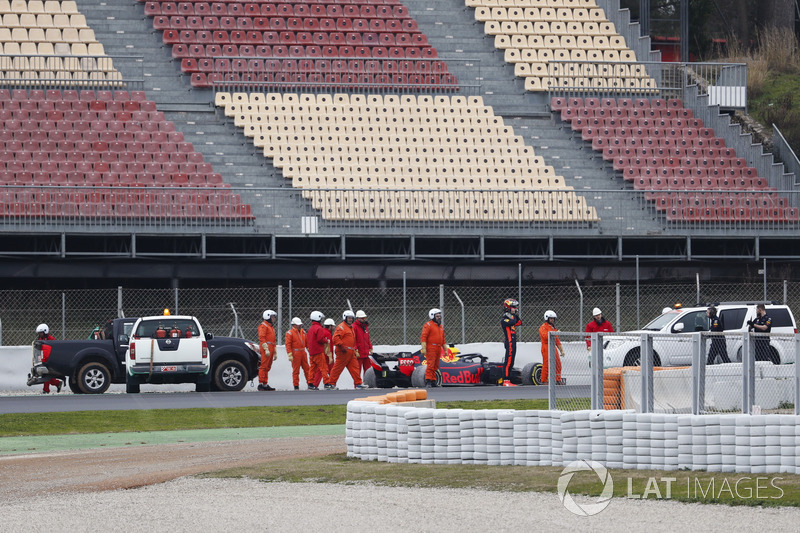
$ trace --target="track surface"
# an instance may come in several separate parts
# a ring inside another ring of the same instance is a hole
[[[25,413],[82,411],[205,408],[216,408],[262,406],[287,406],[345,404],[354,398],[386,393],[393,389],[374,389],[362,391],[350,390],[326,391],[297,391],[209,393],[184,392],[127,394],[79,395],[68,393],[46,395],[35,395],[31,394],[0,397],[0,413]],[[510,387],[486,386],[482,387],[457,387],[429,389],[429,398],[441,401],[536,399],[546,399],[548,395],[547,386]],[[564,386],[557,389],[559,397],[585,398],[589,396],[589,386]]]

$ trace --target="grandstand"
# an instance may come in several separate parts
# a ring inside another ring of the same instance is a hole
[[[215,278],[210,259],[235,265],[242,258],[317,262],[350,259],[382,263],[391,260],[581,262],[651,258],[662,260],[794,258],[800,210],[793,177],[719,112],[720,108],[743,108],[741,65],[681,65],[662,63],[614,0],[406,0],[194,1],[0,0],[0,122],[0,244],[10,257],[100,257],[136,263],[141,258],[195,262]]]

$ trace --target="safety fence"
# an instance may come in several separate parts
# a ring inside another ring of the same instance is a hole
[[[756,414],[800,414],[800,386],[800,366],[795,363],[800,352],[800,335],[755,333],[747,331],[738,333],[720,333],[700,332],[680,334],[651,333],[625,334],[564,332],[550,333],[548,348],[549,372],[546,378],[550,408],[562,410],[597,409],[630,409],[644,413],[722,414],[733,413]],[[558,360],[556,336],[565,349],[564,357]],[[586,339],[591,340],[591,351],[585,350]],[[585,398],[589,390],[589,406]],[[593,360],[603,364],[592,365]]]
[[[25,345],[31,342],[36,325],[45,321],[59,340],[87,338],[93,327],[117,316],[138,316],[159,314],[167,307],[173,313],[195,314],[213,334],[254,338],[264,309],[274,309],[278,314],[278,329],[282,332],[294,315],[306,321],[313,309],[337,320],[345,309],[364,310],[368,315],[373,343],[385,345],[416,344],[430,308],[443,308],[447,341],[456,344],[502,341],[499,322],[503,312],[501,303],[508,298],[519,299],[522,324],[518,329],[518,342],[536,342],[545,310],[551,309],[558,314],[556,326],[563,331],[583,331],[595,307],[600,308],[617,331],[637,330],[661,315],[662,308],[678,303],[691,306],[698,302],[745,301],[753,302],[773,300],[796,310],[800,307],[800,282],[670,284],[636,283],[635,279],[625,283],[587,285],[575,283],[541,285],[521,267],[515,284],[489,286],[453,284],[386,286],[335,280],[324,286],[288,281],[280,285],[218,288],[132,288],[128,287],[68,290],[0,290],[1,341],[3,345]]]

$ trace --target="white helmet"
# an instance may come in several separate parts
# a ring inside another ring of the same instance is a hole
[[[302,325],[302,321],[299,317],[295,317],[291,320],[291,324],[294,325]]]
[[[277,313],[273,310],[268,309],[264,311],[263,315],[263,319],[269,321],[273,316],[277,316]]]
[[[599,308],[595,307],[592,311],[592,316],[602,315],[602,311]]]
[[[551,318],[557,318],[557,314],[553,311],[551,310],[547,310],[544,314],[544,318],[545,320],[549,320]]]
[[[358,310],[356,313],[355,317],[358,318],[365,318],[367,317],[366,313],[362,310]]]
[[[442,313],[441,309],[435,308],[433,308],[429,310],[429,318],[432,320],[436,314]]]
[[[323,320],[324,319],[324,315],[322,312],[318,311],[313,311],[310,315],[310,319],[315,322],[319,322]]]
[[[355,317],[354,313],[350,310],[345,310],[342,315],[342,319],[346,321],[347,318],[349,317],[355,319]]]
[[[671,311],[673,309],[670,307],[664,307],[662,310],[662,314],[666,313]]]
[[[47,324],[43,323],[38,325],[36,329],[36,333],[38,334],[40,333],[49,334],[49,327]]]
[[[325,319],[323,326],[334,326],[336,325],[333,319],[329,318]]]

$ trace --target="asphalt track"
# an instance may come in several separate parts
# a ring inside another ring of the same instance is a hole
[[[205,393],[185,392],[85,395],[68,394],[0,396],[0,414],[83,411],[169,409],[198,408],[219,408],[265,406],[292,406],[345,404],[354,398],[389,392],[394,389],[351,390],[323,391],[227,392]],[[429,398],[441,401],[499,400],[528,399],[547,399],[548,387],[538,386],[502,387],[498,386],[478,387],[453,387],[429,389]],[[557,390],[559,397],[585,398],[589,396],[590,386],[559,386]]]

